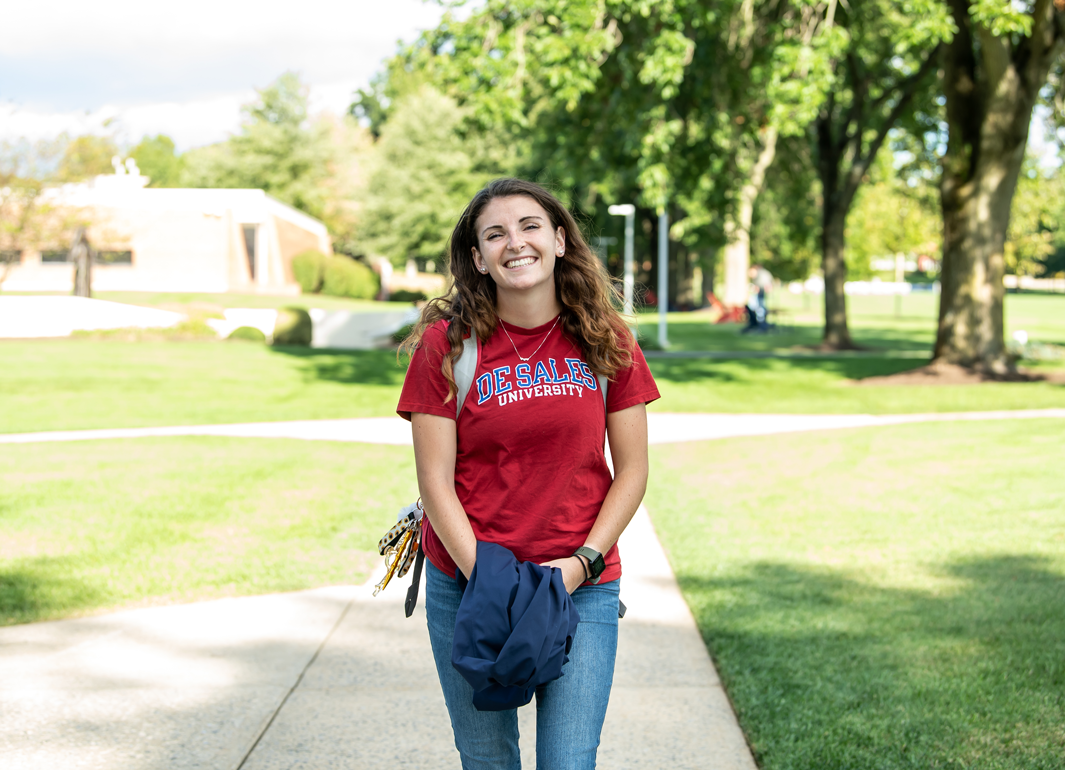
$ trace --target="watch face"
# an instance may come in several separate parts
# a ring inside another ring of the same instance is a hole
[[[605,560],[602,554],[589,547],[582,547],[580,551],[589,561],[589,571],[593,579],[599,577],[605,569]]]
[[[599,577],[605,569],[605,560],[604,558],[600,553],[595,560],[591,562],[590,571],[593,578]]]
[[[575,553],[575,555],[581,555],[589,561],[588,570],[591,579],[594,580],[600,576],[605,569],[605,560],[602,554],[587,546],[581,546]]]

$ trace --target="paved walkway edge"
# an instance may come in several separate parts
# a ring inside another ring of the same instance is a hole
[[[866,414],[743,414],[721,413],[648,413],[650,444],[719,439],[733,436],[762,435],[801,431],[880,426],[924,422],[1046,419],[1065,419],[1065,407],[1033,410],[1000,410],[996,411],[876,415]],[[400,445],[412,445],[409,422],[397,417],[364,418],[108,429],[0,434],[0,444],[16,444],[157,437],[208,436],[254,438],[281,438]]]
[[[411,619],[403,617],[402,605],[409,579],[401,579],[376,598],[371,595],[381,566],[363,585],[132,610],[101,616],[0,628],[0,748],[6,770],[50,770],[54,767],[115,768],[216,768],[220,770],[430,768],[458,767],[449,721],[433,666],[422,605]],[[619,650],[612,695],[600,750],[600,766],[620,770],[756,770],[751,753],[645,509],[641,507],[620,541],[623,561],[622,596],[630,610],[619,624]],[[518,711],[524,767],[534,767],[535,707]],[[416,740],[381,742],[381,736],[405,736]]]

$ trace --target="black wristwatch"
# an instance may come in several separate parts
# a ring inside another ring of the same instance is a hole
[[[588,546],[582,546],[574,552],[573,556],[583,557],[588,560],[588,570],[590,583],[598,583],[602,574],[605,569],[605,561],[603,555],[599,552]]]

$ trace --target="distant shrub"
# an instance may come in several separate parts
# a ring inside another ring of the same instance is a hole
[[[402,327],[392,334],[392,340],[396,345],[400,345],[410,334],[413,331],[415,324],[407,324]]]
[[[284,345],[310,346],[313,333],[313,324],[307,309],[296,307],[285,307],[278,310],[273,335],[273,345]]]
[[[416,291],[402,289],[391,292],[388,300],[400,302],[398,301],[415,302],[424,301],[428,299],[428,295],[421,291]]]
[[[638,332],[637,338],[637,342],[641,349],[647,351],[659,351],[663,350],[656,337],[645,335],[642,330]]]
[[[70,336],[76,338],[103,339],[126,341],[173,341],[214,340],[218,338],[217,332],[202,319],[185,319],[171,327],[134,327],[96,330],[74,330]]]
[[[261,330],[255,327],[246,326],[242,326],[233,330],[227,338],[229,340],[233,340],[259,342],[265,342],[266,336]]]
[[[348,257],[342,256],[325,258],[321,293],[333,296],[361,299],[373,299],[379,291],[379,280],[375,273],[367,266]]]
[[[292,269],[294,277],[301,287],[303,294],[318,293],[322,288],[324,267],[328,257],[317,250],[308,250],[295,255],[292,260]]]

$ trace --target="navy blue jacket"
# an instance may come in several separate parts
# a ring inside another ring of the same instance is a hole
[[[455,573],[464,593],[457,614],[451,664],[474,688],[473,705],[482,712],[513,709],[529,703],[537,686],[561,677],[580,615],[564,585],[561,571],[529,562],[518,562],[510,550],[495,544],[478,541],[476,563],[467,585],[460,570]]]

